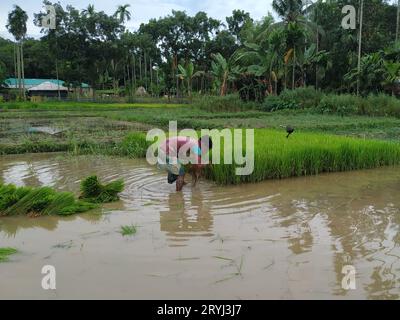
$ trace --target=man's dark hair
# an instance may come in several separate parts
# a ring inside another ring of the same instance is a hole
[[[210,136],[207,135],[202,137],[199,139],[199,143],[201,147],[202,145],[203,140],[204,142],[206,146],[207,144],[210,151],[213,147],[213,143],[212,140]]]

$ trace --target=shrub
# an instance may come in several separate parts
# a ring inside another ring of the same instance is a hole
[[[324,95],[321,91],[313,89],[315,87],[302,87],[292,90],[286,90],[282,92],[280,96],[281,100],[287,103],[293,103],[299,106],[299,108],[305,109],[308,108],[314,108],[318,106]]]
[[[264,111],[270,112],[282,110],[295,110],[300,108],[298,104],[296,102],[287,100],[283,100],[281,96],[277,97],[278,96],[270,96],[265,99],[265,100],[261,108]]]
[[[228,111],[235,112],[256,109],[257,104],[253,102],[246,102],[242,101],[239,95],[233,94],[232,95],[222,96],[205,96],[198,98],[194,102],[194,106],[202,110],[213,112]]]
[[[340,95],[331,94],[323,97],[321,101],[317,107],[317,111],[321,113],[328,114],[338,114],[343,116],[346,115],[357,114],[362,107],[362,101],[359,97],[352,95],[348,94]]]

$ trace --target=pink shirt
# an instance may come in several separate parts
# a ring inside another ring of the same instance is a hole
[[[198,161],[199,165],[201,162],[201,154],[199,149],[198,140],[194,139],[195,138],[181,136],[177,136],[166,140],[160,146],[160,148],[166,155],[174,158],[178,156],[181,149],[183,147],[189,151],[189,149],[192,153],[194,150],[198,156]]]

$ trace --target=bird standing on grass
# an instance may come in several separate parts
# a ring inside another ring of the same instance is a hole
[[[284,127],[286,126],[280,126],[287,129],[286,130],[286,131],[288,135],[287,134],[287,139],[295,132],[295,128],[291,127],[293,126],[288,126]]]

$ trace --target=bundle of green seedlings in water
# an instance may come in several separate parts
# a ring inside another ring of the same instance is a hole
[[[9,260],[9,256],[17,253],[18,251],[18,250],[14,248],[10,248],[6,247],[7,248],[0,248],[0,262],[7,262]]]
[[[104,203],[118,201],[119,199],[118,194],[123,191],[124,187],[124,180],[117,180],[112,182],[105,185],[101,184],[97,176],[91,176],[82,181],[81,186],[81,194],[80,198],[91,203]]]
[[[285,132],[267,129],[255,130],[254,153],[254,169],[251,174],[241,176],[236,174],[237,165],[225,165],[223,161],[224,151],[221,143],[221,164],[213,164],[207,171],[207,177],[221,184],[233,184],[257,182],[269,179],[279,179],[302,176],[314,175],[329,172],[340,172],[354,170],[367,169],[400,164],[400,144],[393,142],[377,141],[315,133],[296,132],[288,139]],[[245,137],[243,137],[243,151],[245,154]]]
[[[81,188],[82,194],[79,200],[76,199],[73,193],[67,192],[58,192],[49,187],[39,187],[35,188],[29,187],[17,187],[11,184],[7,185],[0,184],[0,216],[27,215],[31,216],[54,215],[63,215],[65,216],[79,213],[83,213],[98,207],[100,203],[112,202],[118,200],[118,193],[122,191],[124,186],[123,181],[119,180],[104,186],[98,181],[97,177],[93,176],[82,181]],[[94,185],[93,181],[96,181],[97,188],[94,192]]]

